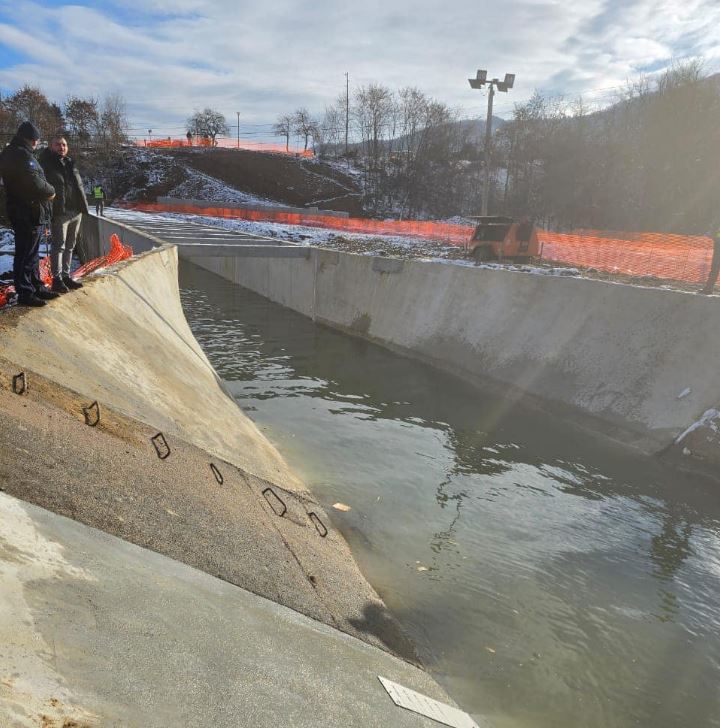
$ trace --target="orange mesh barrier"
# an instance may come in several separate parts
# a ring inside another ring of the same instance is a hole
[[[286,149],[285,145],[242,140],[238,141],[231,138],[225,138],[217,139],[214,145],[210,139],[194,138],[190,141],[186,139],[170,139],[140,140],[135,141],[136,146],[158,149],[183,148],[208,148],[215,147],[277,153],[308,158],[314,156],[313,150],[300,150]]]
[[[110,249],[107,254],[86,263],[77,269],[74,274],[75,278],[83,277],[99,269],[108,267],[123,260],[129,259],[133,254],[133,249],[129,246],[123,245],[117,234],[112,234],[110,238]]]
[[[713,240],[705,236],[686,236],[674,234],[639,232],[624,233],[611,231],[583,230],[570,233],[557,233],[538,228],[537,234],[541,247],[541,259],[554,263],[588,268],[636,277],[649,277],[695,283],[704,283],[709,273],[713,251]],[[454,245],[466,245],[470,240],[475,227],[432,221],[383,221],[359,218],[339,218],[320,214],[283,212],[268,210],[149,203],[131,203],[126,206],[139,211],[182,213],[202,216],[272,222],[330,229],[354,233],[416,237],[439,241]]]
[[[542,256],[545,260],[638,277],[650,277],[696,283],[704,283],[708,277],[713,251],[713,242],[711,238],[702,236],[687,236],[659,233],[603,233],[599,231],[585,231],[581,234],[565,234],[539,230],[538,235],[542,248]]]
[[[118,236],[114,233],[110,239],[110,249],[107,254],[92,260],[80,267],[74,272],[72,277],[76,279],[102,268],[107,267],[133,256],[132,247],[123,245]],[[40,275],[44,285],[51,285],[52,277],[49,257],[40,260]],[[0,307],[6,306],[15,291],[14,286],[0,286]]]
[[[390,235],[428,238],[458,245],[467,243],[473,231],[470,226],[430,221],[411,221],[377,220],[358,218],[343,218],[319,214],[287,212],[269,210],[214,207],[201,207],[187,204],[177,205],[150,203],[130,203],[125,206],[143,212],[167,212],[233,219],[241,219],[253,221],[267,221],[285,224],[322,228],[365,234]]]

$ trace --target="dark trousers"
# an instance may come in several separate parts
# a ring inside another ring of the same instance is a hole
[[[40,243],[43,231],[43,226],[36,226],[23,222],[13,224],[15,236],[14,272],[14,283],[17,294],[23,299],[34,295],[36,291],[43,287],[39,271],[39,255]]]

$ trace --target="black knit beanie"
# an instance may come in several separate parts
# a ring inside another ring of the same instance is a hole
[[[40,139],[40,133],[38,129],[30,121],[24,121],[19,127],[17,132],[17,136],[27,140],[35,141]]]

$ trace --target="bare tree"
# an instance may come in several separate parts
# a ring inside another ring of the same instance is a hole
[[[308,149],[309,140],[317,130],[319,125],[313,119],[307,109],[303,107],[295,111],[292,117],[293,131],[300,136],[304,138],[304,150]]]
[[[344,139],[345,123],[345,102],[343,97],[341,107],[337,104],[325,108],[325,112],[320,126],[324,144],[323,144],[320,150],[322,154],[326,149],[331,149],[336,157],[338,156],[338,151]]]
[[[128,132],[129,126],[126,103],[123,97],[116,93],[110,93],[100,103],[97,131],[98,141],[104,144],[105,148],[109,150],[117,149],[128,140]]]
[[[418,88],[407,87],[400,90],[398,94],[398,104],[400,119],[400,132],[403,151],[410,153],[416,151],[419,137],[418,133],[422,127],[423,121],[426,117],[429,100]]]
[[[273,133],[276,135],[285,137],[286,145],[286,151],[289,151],[289,142],[290,136],[293,130],[293,117],[288,114],[279,115],[276,122],[273,126]]]
[[[70,133],[78,143],[85,145],[89,144],[91,140],[93,132],[97,129],[99,122],[98,101],[92,98],[88,99],[84,99],[74,96],[70,96],[65,103],[64,108],[64,114],[67,128]]]
[[[391,90],[379,84],[372,83],[367,86],[361,87],[355,92],[353,115],[361,135],[363,143],[372,160],[376,165],[379,159],[380,143],[382,138],[388,127],[389,118],[393,107],[393,95]]]
[[[187,130],[194,135],[204,139],[209,139],[214,147],[217,143],[216,139],[218,135],[229,134],[229,129],[225,116],[219,112],[206,107],[203,111],[196,111],[187,121]]]

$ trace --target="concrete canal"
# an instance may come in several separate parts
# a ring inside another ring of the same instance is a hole
[[[720,502],[711,485],[667,470],[658,459],[636,455],[583,433],[546,414],[528,412],[425,365],[329,329],[186,262],[181,268],[182,302],[193,333],[242,408],[256,422],[327,508],[345,503],[351,510],[332,510],[336,524],[350,542],[360,566],[416,644],[425,664],[464,708],[489,717],[494,725],[534,728],[720,726]]]

